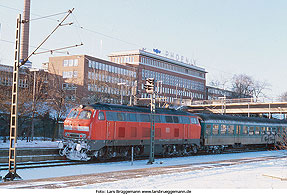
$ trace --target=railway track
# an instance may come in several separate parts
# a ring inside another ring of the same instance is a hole
[[[17,169],[23,169],[40,168],[49,167],[64,166],[75,165],[86,164],[95,163],[93,162],[79,162],[75,161],[61,160],[52,160],[54,161],[49,161],[31,162],[21,162],[17,163]],[[8,170],[8,164],[6,163],[1,163],[0,166],[0,171],[3,170]]]
[[[214,169],[223,167],[227,167],[236,165],[266,161],[280,159],[285,159],[287,158],[286,154],[282,156],[271,156],[247,158],[234,159],[204,162],[186,164],[169,166],[143,168],[131,170],[125,170],[112,172],[98,173],[70,176],[50,178],[18,181],[13,183],[9,182],[5,183],[0,183],[0,188],[7,187],[15,189],[48,189],[71,188],[89,185],[103,183],[108,182],[112,182],[129,179],[138,178],[143,178],[151,176],[180,173],[203,170]]]
[[[127,161],[130,159],[124,158],[111,158],[113,159],[108,159],[104,160],[104,159],[99,160],[85,161],[80,161],[60,160],[51,160],[45,161],[25,162],[18,162],[17,165],[17,169],[25,169],[40,168],[51,167],[64,166],[79,165],[86,164],[103,163],[118,162],[123,161]],[[224,154],[234,153],[253,152],[263,151],[267,149],[265,148],[259,148],[255,149],[250,149],[247,151],[243,149],[233,149],[231,150],[229,149],[221,153]],[[0,163],[0,171],[3,170],[8,170],[8,163]],[[196,154],[193,156],[206,155],[213,155],[217,153],[212,153],[200,152]],[[174,155],[176,156],[156,156],[156,158],[168,158],[181,157],[185,157],[178,155],[180,156]],[[134,158],[134,160],[143,160],[148,159],[148,156],[139,156]]]

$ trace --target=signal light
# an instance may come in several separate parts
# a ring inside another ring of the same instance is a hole
[[[147,77],[146,82],[144,86],[145,90],[146,88],[146,93],[153,93],[154,91],[154,78],[148,78]]]

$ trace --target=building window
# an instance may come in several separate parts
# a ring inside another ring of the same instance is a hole
[[[64,60],[63,62],[63,66],[66,67],[69,65],[69,61],[68,60]]]
[[[73,77],[76,78],[77,78],[78,72],[79,71],[74,71],[73,73]]]

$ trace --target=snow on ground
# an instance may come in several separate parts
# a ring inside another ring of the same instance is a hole
[[[78,187],[80,189],[100,189],[107,190],[116,189],[127,190],[150,189],[156,190],[159,189],[175,190],[190,189],[232,189],[236,188],[247,189],[281,189],[287,188],[287,181],[284,181],[266,176],[265,175],[287,178],[287,166],[286,160],[273,160],[265,162],[255,163],[251,163],[240,165],[208,169],[193,171],[162,175],[152,176],[144,178],[137,178],[112,182],[102,183]]]
[[[215,168],[191,171],[179,173],[166,174],[118,181],[95,184],[83,186],[77,188],[98,189],[181,189],[210,188],[214,189],[237,188],[249,188],[254,189],[261,188],[266,188],[270,189],[275,188],[287,188],[287,181],[283,181],[268,176],[287,178],[287,163],[286,159],[278,159],[259,162],[248,163],[236,165],[219,167]],[[133,165],[129,162],[96,163],[94,164],[57,167],[31,169],[27,170],[17,170],[17,172],[24,180],[76,175],[117,171],[145,168],[188,164],[204,162],[209,162],[234,159],[273,156],[279,156],[286,155],[286,151],[266,151],[262,152],[253,152],[229,154],[210,155],[183,157],[163,159],[156,159],[156,163],[152,165],[147,165],[147,160],[143,160],[135,161]],[[7,171],[0,171],[0,176],[4,176]]]
[[[29,148],[33,147],[42,148],[57,148],[58,146],[58,141],[53,141],[55,142],[49,141],[36,140],[27,142],[26,140],[17,140],[16,148]],[[9,140],[6,141],[6,143],[3,143],[2,139],[0,143],[0,148],[9,148]]]

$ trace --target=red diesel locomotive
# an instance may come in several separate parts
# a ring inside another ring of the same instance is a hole
[[[151,121],[150,109],[141,107],[131,107],[123,105],[119,105],[101,104],[97,103],[92,105],[82,105],[76,108],[72,109],[68,116],[64,122],[64,141],[59,143],[60,154],[72,160],[90,160],[92,157],[100,159],[104,159],[114,157],[124,157],[129,155],[133,146],[135,155],[149,155]],[[196,152],[200,145],[201,128],[197,116],[187,112],[158,108],[154,116],[155,124],[155,154],[168,155],[174,155],[178,154],[185,155],[189,155]]]

